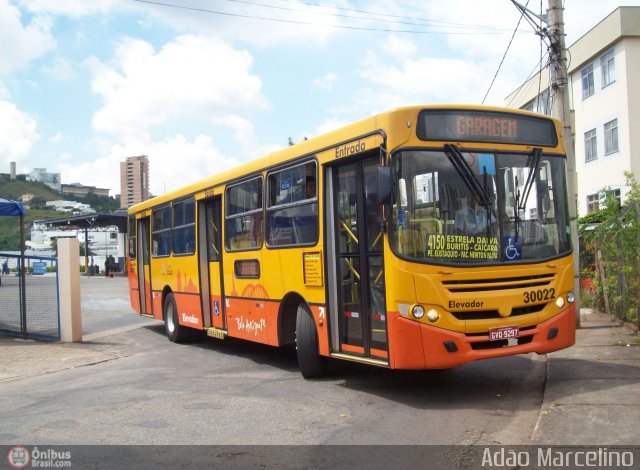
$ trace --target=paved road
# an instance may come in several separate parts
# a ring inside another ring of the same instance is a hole
[[[50,344],[0,337],[0,389],[3,405],[0,409],[0,443],[57,444],[185,444],[228,445],[269,444],[301,445],[336,444],[466,444],[489,445],[548,444],[629,445],[640,442],[637,424],[640,419],[640,351],[638,339],[610,321],[588,320],[578,334],[578,344],[573,348],[546,356],[524,355],[468,364],[448,371],[430,372],[393,371],[344,362],[332,362],[327,378],[312,381],[304,380],[297,370],[295,351],[239,341],[206,339],[195,344],[177,345],[166,340],[162,323],[136,317],[126,302],[125,279],[82,279],[85,326],[85,342],[77,344]]]
[[[129,304],[127,280],[125,277],[118,277],[108,278],[104,276],[82,276],[80,280],[82,317],[83,335],[91,335],[125,327],[149,323],[148,319],[137,316]]]
[[[47,370],[14,371],[21,377],[1,382],[3,401],[11,406],[3,409],[0,442],[145,444],[295,444],[526,443],[531,435],[542,401],[545,363],[533,357],[516,357],[474,364],[449,371],[428,373],[379,370],[342,362],[334,363],[328,378],[316,381],[306,381],[298,373],[295,352],[231,340],[209,340],[189,345],[175,345],[165,338],[162,325],[145,327],[126,333],[105,337],[90,344],[62,346],[61,359]]]

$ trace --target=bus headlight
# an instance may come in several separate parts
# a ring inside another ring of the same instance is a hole
[[[425,312],[424,307],[423,307],[420,305],[415,305],[412,310],[412,314],[414,318],[419,319],[420,319],[424,316]]]
[[[435,322],[439,319],[440,315],[438,311],[437,310],[432,308],[427,313],[427,319],[431,322]]]
[[[567,295],[567,300],[569,303],[573,303],[575,301],[575,297],[573,292],[571,290]]]
[[[565,304],[565,300],[564,297],[560,296],[556,299],[556,305],[559,309],[563,308]]]

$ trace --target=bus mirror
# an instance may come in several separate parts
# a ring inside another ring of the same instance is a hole
[[[377,198],[379,204],[388,204],[391,200],[391,167],[377,167]]]

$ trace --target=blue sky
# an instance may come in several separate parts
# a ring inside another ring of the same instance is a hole
[[[287,145],[289,136],[296,142],[395,106],[424,103],[481,103],[517,24],[519,13],[509,0],[387,0],[383,1],[323,0],[161,0],[154,2],[127,0],[0,0],[0,172],[7,173],[13,160],[21,173],[36,167],[62,173],[62,183],[79,183],[111,189],[112,196],[119,193],[119,162],[132,155],[149,155],[152,193],[158,194]],[[498,105],[530,75],[540,60],[540,42],[524,19],[485,103]],[[565,0],[566,43],[571,44],[619,5],[640,5],[640,1]],[[541,1],[529,1],[529,9],[540,11]]]

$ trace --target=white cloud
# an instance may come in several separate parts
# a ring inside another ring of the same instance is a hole
[[[350,123],[348,120],[336,118],[328,118],[321,123],[316,129],[316,135],[320,135],[342,127],[347,125]]]
[[[337,81],[338,77],[335,73],[330,72],[323,76],[324,77],[314,79],[314,86],[320,89],[327,90],[331,90]]]
[[[212,122],[217,125],[233,130],[233,137],[235,138],[245,151],[252,151],[255,147],[253,127],[251,122],[235,114],[231,114],[223,117],[213,119]]]
[[[0,166],[3,172],[8,172],[9,162],[24,162],[28,157],[34,142],[38,140],[39,136],[36,130],[37,125],[36,121],[32,116],[17,109],[15,105],[7,101],[0,101],[0,122],[3,123],[0,127]]]
[[[477,102],[479,94],[479,83],[478,78],[483,76],[481,65],[460,59],[453,59],[426,57],[415,58],[399,64],[385,62],[385,58],[380,58],[374,53],[369,53],[365,63],[361,68],[361,75],[369,84],[369,95],[379,95],[373,102],[379,107],[377,111],[404,105],[424,103]],[[486,85],[482,81],[481,86]]]
[[[51,65],[43,66],[41,67],[41,71],[45,74],[53,77],[58,80],[68,80],[74,78],[76,75],[76,71],[74,65],[68,59],[61,57],[56,57]]]
[[[383,44],[382,49],[385,53],[391,56],[395,56],[402,60],[406,60],[414,56],[418,49],[417,45],[412,41],[405,37],[401,37],[395,34],[390,34]]]
[[[92,116],[95,131],[119,135],[134,135],[174,118],[225,115],[231,110],[241,108],[256,109],[267,105],[261,91],[262,83],[257,76],[251,74],[252,58],[248,52],[237,50],[222,42],[201,36],[187,35],[177,38],[156,52],[150,44],[142,40],[126,39],[120,44],[115,54],[113,66],[107,66],[94,57],[87,61],[93,75],[92,89],[104,98],[104,106]]]
[[[20,11],[6,0],[0,0],[0,44],[2,44],[2,52],[0,56],[0,75],[11,73],[26,66],[32,60],[51,50],[57,45],[50,32],[51,24],[50,20],[41,16],[35,16],[27,26],[23,25]]]
[[[9,99],[11,95],[5,84],[1,81],[0,82],[0,100],[7,100]]]
[[[64,139],[63,135],[59,132],[58,132],[48,140],[53,143],[58,143],[63,141]]]
[[[80,181],[84,184],[111,189],[110,195],[120,194],[120,182],[119,165],[126,157],[145,154],[149,157],[150,185],[151,192],[156,195],[178,188],[234,166],[240,163],[235,158],[224,155],[218,150],[210,137],[198,134],[191,142],[179,134],[160,141],[153,141],[146,135],[130,139],[120,143],[99,143],[97,147],[102,147],[105,156],[78,164],[66,160],[58,164],[57,171],[62,173],[64,182]]]

